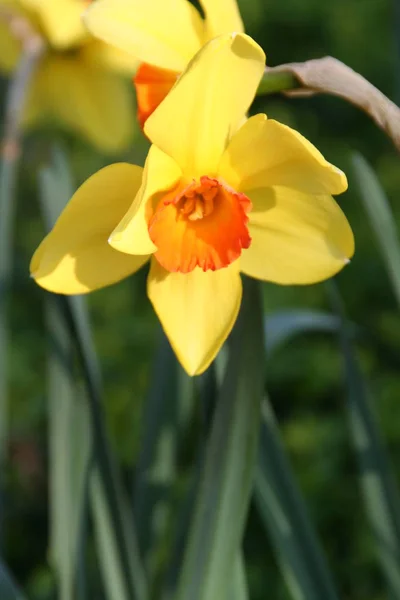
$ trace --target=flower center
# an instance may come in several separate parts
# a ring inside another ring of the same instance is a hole
[[[212,214],[214,207],[214,202],[219,190],[219,183],[215,180],[203,178],[203,182],[199,184],[193,183],[193,187],[185,190],[179,206],[181,216],[188,218],[191,221],[196,221],[204,218]]]
[[[238,258],[244,248],[248,248],[251,242],[247,226],[248,219],[247,214],[251,208],[251,203],[248,197],[234,190],[219,179],[202,176],[199,182],[194,181],[185,186],[183,182],[161,198],[148,224],[150,237],[158,249],[154,256],[165,269],[171,272],[188,273],[198,266],[203,270],[216,270],[227,266]]]

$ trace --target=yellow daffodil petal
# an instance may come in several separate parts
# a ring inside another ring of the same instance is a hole
[[[198,268],[187,274],[167,272],[153,257],[148,280],[148,295],[170,342],[181,364],[190,375],[198,375],[208,367],[220,349],[230,332],[237,317],[241,301],[242,287],[238,266],[238,262],[232,263],[229,267],[215,271],[204,272]]]
[[[337,168],[325,160],[321,153],[307,140],[300,134],[286,125],[281,124],[274,120],[268,120],[264,114],[258,114],[248,120],[233,137],[222,158],[219,170],[220,175],[234,187],[243,191],[247,191],[251,189],[276,185],[289,187],[311,194],[339,194],[347,189],[347,180],[345,174]]]
[[[204,46],[191,62],[163,102],[147,120],[144,129],[147,136],[168,155],[173,157],[188,177],[197,177],[216,174],[219,163],[229,139],[251,104],[264,69],[265,55],[261,48],[247,35],[234,33],[216,38]]]
[[[190,64],[165,99],[146,122],[144,129],[148,137],[167,154],[174,158],[188,177],[198,177],[205,174],[211,176],[216,173],[223,152],[232,134],[248,109],[252,101],[264,69],[265,55],[261,48],[249,37],[243,34],[230,34],[216,38],[203,47]]]
[[[206,35],[208,40],[224,33],[237,32],[244,32],[244,27],[236,0],[199,0],[204,10],[206,18]]]
[[[96,37],[125,51],[135,58],[158,67],[179,71],[183,70],[188,62],[202,45],[204,25],[198,12],[187,0],[154,0],[150,2],[143,0],[97,0],[87,10],[84,16],[84,20],[90,32]]]
[[[253,209],[250,214],[249,229],[252,240],[250,248],[242,252],[241,261],[241,268],[246,274],[256,278],[281,284],[312,284],[326,279],[334,275],[346,265],[354,252],[354,240],[352,231],[346,217],[332,197],[327,195],[314,196],[283,187],[253,190],[249,195],[253,203]]]
[[[73,57],[51,56],[42,64],[36,76],[30,103],[38,108],[33,113],[38,117],[38,109],[42,108],[40,117],[44,119],[52,117],[85,137],[102,151],[110,153],[120,151],[127,147],[132,137],[135,123],[129,84],[113,73],[86,63],[79,55]]]
[[[138,270],[147,260],[147,256],[130,256],[118,252],[108,245],[108,237],[114,226],[128,208],[141,183],[143,170],[138,166],[120,163],[108,166],[89,178],[77,191],[60,216],[53,229],[43,241],[32,258],[30,269],[33,277],[39,285],[53,292],[65,294],[79,294],[89,292],[117,282]]]
[[[101,65],[108,69],[118,72],[123,75],[133,76],[139,66],[139,62],[132,57],[131,55],[124,52],[115,47],[93,38],[81,48],[80,52],[87,64],[91,64],[97,67]]]
[[[174,161],[155,146],[151,146],[145,165],[142,185],[131,206],[110,236],[109,243],[117,250],[131,254],[147,254],[154,253],[157,249],[149,237],[148,228],[148,220],[151,215],[153,207],[158,203],[158,194],[169,190],[176,185],[181,176],[181,171]]]
[[[20,0],[22,5],[26,8],[33,11],[37,16],[45,33],[46,37],[54,47],[61,50],[77,44],[88,36],[81,19],[83,13],[87,6],[86,0]]]

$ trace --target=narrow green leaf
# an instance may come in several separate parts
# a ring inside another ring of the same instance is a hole
[[[119,562],[129,600],[145,600],[147,596],[147,585],[137,546],[136,533],[131,515],[123,496],[123,486],[109,444],[102,406],[104,401],[100,371],[92,338],[88,312],[84,298],[76,296],[68,297],[59,296],[58,300],[76,350],[85,384],[94,446],[94,459],[102,483],[101,488],[112,525],[112,531],[115,536],[115,550],[119,553],[114,562]],[[40,172],[41,203],[46,224],[49,230],[72,194],[72,187],[67,160],[59,149],[54,153],[52,164]],[[107,572],[102,573],[107,579]]]
[[[120,562],[129,599],[147,599],[147,584],[144,569],[139,554],[136,531],[133,519],[124,495],[122,480],[109,445],[102,407],[104,401],[99,367],[91,336],[89,318],[86,305],[81,297],[71,297],[66,299],[65,306],[69,323],[74,337],[86,385],[86,389],[94,443],[94,459],[102,482],[101,489],[104,494],[112,525],[112,532],[116,540],[113,546],[118,552],[118,558],[114,558]],[[104,578],[107,579],[107,572],[103,571]],[[102,563],[105,568],[107,563]],[[109,600],[115,600],[113,596]]]
[[[330,281],[329,289],[334,309],[341,318],[340,341],[345,369],[347,392],[347,407],[352,441],[359,467],[361,485],[366,508],[366,512],[375,541],[383,572],[389,589],[395,599],[400,600],[400,496],[381,434],[377,417],[374,411],[371,393],[361,369],[350,338],[342,301],[338,290],[334,283]]]
[[[271,405],[266,397],[262,406],[262,422],[260,446],[255,481],[255,500],[266,529],[275,548],[287,586],[294,600],[338,600],[337,594],[327,566],[323,552],[319,544],[308,516],[307,511],[283,447]]]
[[[0,163],[0,548],[2,544],[3,494],[3,475],[5,471],[4,466],[6,459],[6,453],[8,433],[9,410],[8,369],[9,329],[9,317],[8,310],[10,295],[11,276],[13,267],[13,235],[16,204],[16,196],[15,192],[17,171],[18,166],[17,161],[11,161],[3,159]]]
[[[0,558],[0,596],[1,600],[26,600],[25,596],[22,593],[18,587],[11,574],[5,565]]]
[[[225,377],[221,387],[210,434],[205,453],[205,462],[178,588],[177,599],[182,600],[207,600],[227,597],[232,581],[232,567],[240,550],[251,491],[260,420],[260,408],[263,390],[264,370],[264,348],[261,299],[257,282],[245,279],[244,295],[240,314],[231,339],[230,355]]]
[[[317,332],[337,332],[339,327],[339,319],[334,315],[320,311],[297,309],[276,312],[271,314],[266,317],[264,323],[267,354],[271,354],[281,345],[293,337],[302,333]]]
[[[200,391],[199,400],[205,413],[205,424],[207,428],[211,420],[212,413],[214,412],[218,395],[218,391],[222,383],[226,367],[227,359],[227,353],[225,347],[218,355],[216,359],[203,375],[198,378]],[[239,552],[234,565],[232,576],[232,583],[226,600],[249,600],[249,594],[245,569],[244,558],[242,552]]]
[[[21,53],[16,67],[13,71],[5,96],[2,133],[2,138],[0,144],[0,547],[2,546],[3,520],[3,478],[8,432],[8,354],[9,332],[8,311],[9,291],[13,266],[13,236],[17,197],[16,192],[17,176],[21,153],[22,124],[25,106],[29,94],[30,84],[45,47],[40,36],[33,31],[25,31],[25,35],[29,38],[29,43],[21,44]]]
[[[134,489],[134,508],[135,519],[138,524],[140,547],[152,585],[152,594],[160,597],[159,587],[165,582],[164,598],[169,597],[176,583],[176,570],[180,565],[181,548],[177,540],[180,536],[182,511],[176,506],[177,461],[182,432],[186,431],[188,420],[192,415],[194,395],[194,381],[181,368],[164,332],[160,329],[158,347],[150,379],[151,384],[147,401],[144,409],[143,430]],[[167,554],[170,559],[167,566],[159,557]],[[188,529],[186,524],[183,528],[184,535]]]
[[[171,600],[176,598],[176,588],[181,568],[182,560],[188,537],[188,532],[196,497],[198,492],[205,451],[205,440],[207,436],[200,444],[198,455],[191,473],[191,481],[185,497],[181,503],[173,522],[173,528],[174,534],[169,563],[165,578],[162,600]],[[203,375],[194,380],[198,391],[199,410],[203,415],[203,429],[208,435],[212,414],[215,408],[218,391],[218,387],[221,383],[226,364],[226,356],[220,353],[216,362],[224,361],[221,365],[212,364]],[[232,583],[227,600],[248,600],[248,590],[243,559],[241,554],[236,560],[233,572]],[[186,385],[180,387],[181,396],[189,398],[193,404],[193,387],[188,390]]]
[[[86,404],[80,398],[76,389],[73,366],[72,340],[64,319],[54,298],[49,298],[46,307],[47,324],[50,340],[50,348],[48,360],[49,434],[50,482],[50,510],[51,518],[49,555],[58,577],[60,600],[73,600],[77,597],[76,584],[79,545],[82,540],[81,527],[84,516],[86,493],[86,483],[91,447],[91,437]]]
[[[234,568],[233,567],[232,585],[231,589],[226,599],[227,600],[249,600],[249,594],[246,575],[244,561],[243,557],[241,553],[239,553],[235,561]]]
[[[134,490],[134,510],[135,520],[138,525],[138,536],[140,551],[148,570],[153,571],[153,552],[160,538],[165,532],[169,517],[168,499],[176,474],[179,412],[179,366],[164,332],[160,329],[159,344],[151,377],[151,385],[144,411],[143,421],[143,433],[140,446]]]
[[[398,304],[400,305],[400,244],[396,226],[396,221],[393,214],[388,200],[377,177],[372,169],[362,155],[358,154],[354,154],[352,158],[353,167],[364,208],[367,214],[383,259],[385,267],[389,275]]]
[[[90,495],[92,507],[96,545],[103,580],[106,593],[108,600],[127,600],[131,597],[124,575],[117,545],[117,540],[113,526],[109,508],[107,504],[107,498],[98,469],[95,467],[90,477]],[[125,519],[128,512],[128,507],[125,500],[124,505]]]
[[[197,458],[191,471],[186,493],[183,498],[173,520],[173,536],[168,564],[164,579],[163,591],[161,596],[162,600],[176,600],[177,595],[177,587],[182,568],[182,563],[185,550],[188,540],[190,525],[193,513],[193,509],[198,493],[204,457],[204,448],[200,446]]]

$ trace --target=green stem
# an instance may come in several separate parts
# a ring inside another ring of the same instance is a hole
[[[299,88],[300,86],[299,82],[293,74],[289,72],[270,71],[266,68],[257,91],[257,96],[266,95],[288,90]]]

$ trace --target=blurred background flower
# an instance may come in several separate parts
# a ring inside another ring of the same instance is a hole
[[[166,95],[188,63],[204,44],[214,37],[226,33],[244,31],[236,0],[200,0],[200,12],[187,0],[154,0],[150,3],[139,0],[96,0],[85,13],[84,21],[94,36],[118,48],[140,62],[134,81],[137,95],[138,107],[138,117],[141,127]]]
[[[88,4],[88,0],[0,0],[0,71],[11,76],[17,65],[21,52],[17,31],[22,21],[26,19],[45,41],[46,48],[32,81],[24,117],[24,127],[28,129],[54,121],[84,137],[103,152],[116,152],[126,149],[132,139],[134,127],[134,110],[132,106],[132,93],[122,75],[133,75],[136,66],[135,61],[105,44],[93,39],[83,25],[81,16]]]

